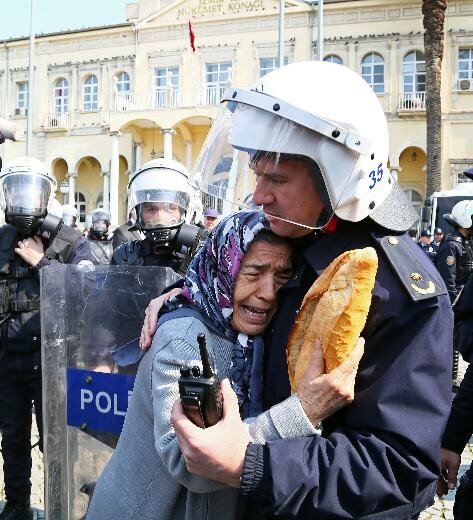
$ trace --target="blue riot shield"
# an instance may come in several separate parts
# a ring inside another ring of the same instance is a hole
[[[150,301],[180,277],[170,269],[159,267],[100,266],[84,270],[75,265],[60,264],[41,269],[41,308],[44,432],[45,502],[45,520],[77,520],[85,517],[89,501],[97,479],[110,457],[120,434],[134,382],[134,375],[140,356],[138,341],[143,321],[144,311]]]

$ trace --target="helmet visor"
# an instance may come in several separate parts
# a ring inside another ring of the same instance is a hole
[[[48,203],[51,192],[51,183],[44,177],[40,175],[28,174],[12,174],[4,177],[2,181],[2,189],[6,213],[11,214],[37,216],[44,216],[47,212]]]
[[[283,234],[289,236],[298,236],[325,226],[338,208],[354,175],[360,155],[345,146],[290,120],[249,105],[229,102],[221,111],[208,136],[196,164],[193,180],[205,194],[216,200],[207,204],[218,209],[224,215],[243,209],[252,209],[256,206],[262,206],[274,231],[278,232],[278,226],[288,228]],[[338,177],[335,170],[328,183],[323,164],[310,155],[310,151],[316,149],[337,162],[344,174]],[[290,230],[290,226],[298,226],[299,230]]]
[[[139,205],[140,224],[142,229],[153,229],[157,227],[172,227],[181,224],[184,220],[184,212],[181,206],[175,203],[162,201],[160,202],[144,202]]]
[[[69,214],[63,214],[62,219],[63,223],[66,225],[70,227],[76,227],[77,217],[73,215]]]

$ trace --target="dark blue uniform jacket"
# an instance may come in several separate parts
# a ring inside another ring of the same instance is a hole
[[[461,454],[473,433],[473,363],[470,362],[457,394],[453,402],[450,416],[444,434],[442,445],[445,448],[455,452]],[[473,350],[473,277],[471,274],[468,280],[457,303],[454,307],[455,318],[454,333],[454,344],[460,351],[466,360],[471,361]]]
[[[435,264],[445,283],[452,303],[455,299],[458,293],[459,289],[457,282],[457,269],[461,258],[464,253],[464,249],[460,238],[447,235],[440,245],[437,254],[435,261]]]
[[[461,295],[454,307],[454,314],[455,318],[454,329],[454,345],[457,350],[459,350],[465,360],[469,362],[473,361],[473,275],[470,275],[467,282],[463,288]],[[473,405],[472,407],[472,414],[473,412]],[[472,424],[472,431],[473,429],[473,422]]]
[[[445,287],[437,271],[420,248],[406,234],[392,237],[367,221],[355,224],[339,222],[335,232],[319,236],[303,250],[294,277],[279,291],[279,305],[265,344],[264,405],[266,409],[288,397],[290,393],[285,350],[289,332],[302,298],[316,277],[335,257],[347,250],[371,246],[378,251],[379,265],[370,313],[362,335],[366,341],[365,352],[359,367],[354,401],[323,422],[323,436],[275,441],[262,446],[249,444],[239,493],[248,497],[247,518],[335,519],[340,518],[398,519],[409,518],[433,502],[435,483],[439,473],[439,453],[441,437],[449,412],[451,399],[452,331],[452,311]]]

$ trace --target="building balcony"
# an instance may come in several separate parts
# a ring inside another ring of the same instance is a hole
[[[70,128],[70,115],[68,111],[63,113],[58,113],[48,114],[46,120],[45,125],[44,125],[47,129],[52,130],[64,130]]]
[[[222,96],[227,86],[206,86],[204,87],[187,91],[168,87],[148,93],[119,93],[115,95],[115,100],[113,110],[120,112],[156,110],[162,110],[206,107],[219,105]]]
[[[425,112],[426,106],[426,92],[411,92],[409,93],[401,93],[399,96],[397,111],[400,113]]]

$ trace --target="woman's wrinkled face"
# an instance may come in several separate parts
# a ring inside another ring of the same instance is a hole
[[[276,309],[276,295],[278,290],[292,275],[291,251],[289,246],[284,244],[271,244],[265,241],[259,241],[252,244],[243,258],[241,266],[236,282],[233,297],[233,308],[232,325],[234,329],[248,335],[257,335],[262,333],[269,323]]]

